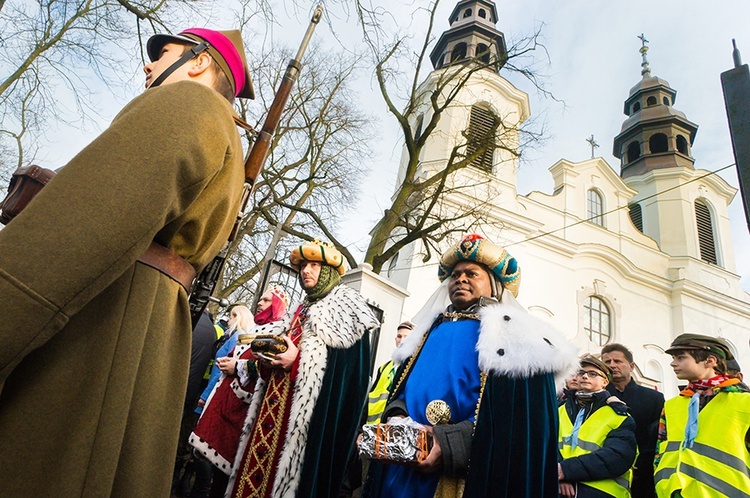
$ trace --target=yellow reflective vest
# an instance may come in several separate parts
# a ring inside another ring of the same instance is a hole
[[[212,368],[214,364],[215,360],[213,354],[207,366],[203,379],[209,381]],[[218,341],[224,336],[225,332],[223,328],[219,324],[214,324],[214,328],[216,333],[216,340]]]
[[[670,497],[674,491],[680,490],[683,497],[720,498],[750,498],[750,455],[745,444],[745,436],[750,428],[750,393],[719,392],[706,404],[699,414],[697,434],[691,449],[684,447],[683,442],[690,398],[685,396],[674,397],[665,403],[665,412],[667,439],[659,443],[660,460],[655,475],[657,494],[661,497]]]
[[[629,415],[620,415],[608,406],[604,406],[597,410],[584,421],[579,430],[577,447],[573,448],[571,442],[571,436],[573,429],[573,425],[565,409],[565,404],[559,407],[559,424],[558,447],[563,459],[571,458],[593,453],[602,447],[607,436],[612,430],[619,428]],[[612,496],[626,498],[631,496],[630,487],[632,480],[632,468],[617,478],[594,481],[586,481],[581,483],[599,490]]]
[[[386,406],[387,400],[390,393],[390,389],[392,385],[395,372],[395,366],[392,359],[384,364],[379,368],[375,383],[372,388],[368,396],[368,411],[367,424],[375,424],[379,423]]]

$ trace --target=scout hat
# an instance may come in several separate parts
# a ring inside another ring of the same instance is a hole
[[[680,350],[701,350],[708,351],[723,359],[728,360],[734,359],[728,344],[719,338],[715,338],[698,334],[684,333],[675,338],[670,346],[665,352],[668,354],[673,354]]]
[[[520,285],[520,268],[516,260],[503,248],[494,244],[488,240],[477,234],[470,234],[465,236],[455,245],[442,255],[438,270],[438,277],[442,283],[449,277],[457,263],[461,261],[470,261],[484,264],[501,282],[503,287],[509,290],[513,295],[517,297]]]
[[[147,43],[147,53],[152,62],[159,59],[162,48],[168,43],[178,43],[196,46],[163,72],[151,86],[157,86],[170,74],[177,68],[203,51],[207,51],[217,63],[230,81],[236,97],[254,99],[255,94],[246,59],[240,31],[236,30],[219,31],[202,28],[190,28],[176,35],[168,34],[157,34],[150,37]]]
[[[339,275],[343,275],[346,271],[346,265],[343,256],[339,250],[335,248],[332,244],[315,239],[312,241],[307,241],[294,248],[289,257],[290,264],[294,269],[299,271],[300,263],[304,260],[318,262],[328,265],[337,270]]]
[[[580,365],[582,366],[587,365],[595,368],[605,374],[607,378],[611,383],[612,379],[612,373],[610,368],[601,360],[592,355],[584,355],[580,360]]]

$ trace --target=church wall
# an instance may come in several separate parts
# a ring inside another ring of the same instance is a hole
[[[727,206],[737,191],[715,176],[687,183],[708,172],[693,170],[690,149],[679,167],[664,168],[662,153],[652,154],[650,160],[658,169],[624,179],[601,158],[574,163],[562,159],[550,168],[554,183],[553,194],[534,192],[525,197],[516,195],[517,159],[506,152],[496,151],[494,176],[472,168],[460,171],[452,181],[454,186],[475,186],[461,189],[440,206],[446,216],[463,208],[489,200],[482,225],[464,232],[476,232],[503,246],[520,262],[522,282],[518,299],[530,312],[551,323],[585,352],[598,353],[602,347],[592,342],[584,329],[584,304],[589,296],[598,296],[608,307],[612,325],[610,342],[622,342],[634,352],[638,382],[657,387],[669,397],[677,393],[677,383],[664,350],[676,336],[684,332],[698,332],[727,338],[738,351],[741,365],[750,370],[750,296],[740,288],[732,251]],[[422,153],[424,177],[443,168],[454,144],[468,127],[471,104],[487,105],[500,116],[521,123],[529,116],[528,97],[492,71],[479,71],[462,91],[453,108],[447,110]],[[403,305],[404,320],[416,314],[439,284],[436,276],[439,253],[428,263],[423,263],[421,243],[411,245],[411,257],[400,259],[399,270],[408,273],[408,278],[396,277],[410,292]],[[696,198],[704,199],[712,214],[719,266],[700,261],[694,204]],[[587,221],[587,190],[594,189],[603,197],[604,227]],[[628,214],[627,204],[638,201],[642,206],[643,234],[635,228]],[[431,88],[445,71],[456,71],[455,67],[432,72],[422,87]],[[648,139],[641,128],[638,140]],[[457,242],[459,233],[443,247]],[[676,147],[669,132],[671,151]],[[641,152],[649,153],[647,142]]]

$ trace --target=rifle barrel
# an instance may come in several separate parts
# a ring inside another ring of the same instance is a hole
[[[285,74],[280,84],[263,125],[255,140],[246,160],[245,167],[246,182],[253,187],[266,160],[275,133],[292,89],[301,69],[301,60],[308,46],[313,33],[322,16],[322,8],[320,4],[315,10],[299,48],[295,57],[289,61]]]

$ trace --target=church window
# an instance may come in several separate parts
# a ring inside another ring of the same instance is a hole
[[[600,298],[596,296],[589,296],[584,303],[584,329],[588,335],[589,339],[597,346],[603,346],[609,342],[611,335],[611,314],[609,309],[605,302]]]
[[[467,9],[464,11],[463,18],[467,18],[471,16],[472,12],[471,9]]]
[[[458,43],[453,49],[451,56],[451,63],[465,58],[467,51],[467,47],[466,43]]]
[[[688,145],[687,141],[685,137],[681,135],[677,135],[676,141],[676,145],[679,152],[683,154],[688,155]]]
[[[642,209],[640,204],[635,203],[628,206],[628,211],[630,219],[634,226],[643,234],[643,228]]]
[[[489,65],[490,61],[490,51],[488,46],[484,44],[478,44],[476,51],[476,57],[483,62]]]
[[[664,105],[665,105],[669,106],[670,104],[669,98],[667,97],[663,97],[663,101]]]
[[[415,130],[414,135],[414,139],[417,140],[420,136],[422,132],[424,114],[421,114],[418,119],[417,121]]]
[[[640,143],[637,141],[633,141],[628,145],[627,154],[627,162],[630,163],[634,161],[639,158],[641,154],[640,147]]]
[[[641,106],[639,102],[636,102],[633,106],[633,112],[638,112],[641,108]]]
[[[667,136],[662,133],[656,133],[650,137],[649,142],[650,153],[660,153],[667,152],[668,150]]]
[[[603,208],[603,200],[601,194],[594,189],[590,189],[587,193],[587,220],[595,224],[604,227]]]
[[[656,105],[657,102],[656,97],[652,96],[651,96],[647,98],[647,105],[649,106]]]
[[[490,110],[479,105],[473,105],[471,109],[468,132],[468,140],[466,150],[467,157],[473,155],[480,149],[485,148],[484,152],[471,161],[471,165],[487,172],[492,172],[494,152],[496,147],[495,142],[495,134],[500,123],[496,115]]]
[[[399,253],[398,252],[390,259],[389,263],[387,273],[388,278],[392,278],[393,274],[394,273],[397,266]]]
[[[483,9],[479,9],[478,13],[479,17],[484,18],[486,18],[486,11]]]
[[[716,252],[716,247],[714,237],[714,232],[711,213],[706,203],[701,200],[695,200],[695,211],[700,253],[700,259],[709,263],[718,264]]]

